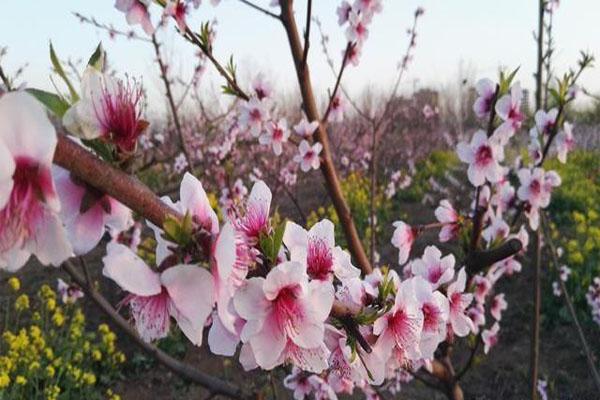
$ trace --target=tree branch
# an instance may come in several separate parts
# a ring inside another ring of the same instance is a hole
[[[591,349],[586,339],[581,325],[578,318],[570,296],[567,290],[565,283],[562,279],[558,279],[561,286],[561,290],[568,308],[570,314],[573,320],[587,360],[589,368],[597,390],[600,391],[600,375],[595,365],[595,358]],[[546,214],[542,211],[542,222],[544,225],[546,233],[546,239],[551,251],[552,261],[556,270],[560,269],[557,255],[556,248],[549,230],[548,220]]]
[[[274,13],[249,1],[247,0],[238,0],[242,3],[264,14],[268,16],[276,19],[279,20],[281,19],[280,15]]]
[[[332,157],[328,136],[324,124],[320,123],[315,135],[316,140],[322,144],[322,160],[320,168],[326,181],[326,186],[346,237],[349,249],[363,273],[370,273],[372,268],[357,231],[349,208],[344,197]],[[303,51],[293,11],[293,0],[281,0],[282,15],[281,19],[287,35],[296,71],[302,97],[304,110],[309,121],[321,121],[317,108],[311,82],[309,67],[303,68],[302,63]]]
[[[184,135],[182,130],[177,107],[175,103],[171,88],[170,82],[168,78],[168,70],[162,59],[160,51],[160,46],[154,33],[151,38],[151,39],[158,65],[159,65],[160,76],[165,88],[166,95],[177,134],[180,147],[184,155],[188,165],[187,164],[186,170],[193,171],[193,160],[186,146]]]
[[[304,48],[302,62],[302,67],[306,69],[308,55],[310,44],[310,29],[311,25],[312,5],[312,0],[308,0],[306,18],[306,24],[304,38]]]
[[[116,199],[154,224],[162,227],[165,218],[169,215],[179,218],[183,217],[164,203],[147,187],[137,179],[103,161],[73,141],[63,134],[58,134],[58,141],[54,157],[54,163],[70,171],[79,178],[101,191]]]
[[[62,266],[63,270],[68,273],[73,280],[81,287],[101,310],[143,350],[154,358],[160,363],[178,375],[202,386],[208,389],[211,394],[220,394],[231,398],[240,400],[251,398],[239,388],[235,387],[220,379],[200,371],[195,368],[177,360],[153,345],[144,341],[131,327],[128,321],[125,320],[100,293],[86,283],[86,279],[78,273],[73,264],[67,261]]]
[[[471,252],[466,258],[465,263],[468,272],[472,275],[497,262],[513,256],[519,252],[523,247],[521,242],[519,239],[513,238],[505,242],[501,245],[493,249]]]

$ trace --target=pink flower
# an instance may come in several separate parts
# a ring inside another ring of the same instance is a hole
[[[120,11],[125,13],[127,22],[130,25],[140,24],[147,35],[151,35],[154,33],[155,29],[152,24],[148,10],[150,0],[116,0],[115,7]]]
[[[340,26],[345,24],[349,19],[350,12],[352,11],[352,6],[348,3],[349,2],[345,0],[341,2],[341,4],[337,7],[336,11],[338,18],[338,23]]]
[[[258,242],[261,234],[268,234],[271,228],[269,220],[270,207],[272,198],[272,194],[269,188],[262,180],[258,180],[253,186],[247,201],[244,215],[235,222],[236,228],[243,233],[249,244],[254,245]]]
[[[329,116],[329,120],[333,122],[342,122],[343,120],[346,105],[343,97],[337,94],[332,100],[330,113]]]
[[[238,289],[244,284],[251,260],[248,245],[243,234],[235,229],[231,223],[227,223],[222,228],[215,242],[212,254],[212,265],[211,270],[213,278],[217,305],[217,316],[213,320],[213,324],[209,333],[209,345],[212,352],[216,354],[232,356],[235,352],[239,339],[243,322],[236,312],[233,306],[233,298]]]
[[[567,266],[566,265],[562,265],[559,270],[560,279],[564,282],[566,282],[571,274],[572,273],[571,269]]]
[[[517,192],[519,199],[526,201],[534,208],[544,208],[549,205],[552,189],[560,185],[561,180],[558,174],[553,171],[545,171],[541,168],[535,168],[531,170],[525,168],[518,171],[518,176],[521,184]]]
[[[190,213],[194,222],[208,234],[202,238],[202,246],[206,251],[210,251],[210,235],[216,235],[219,231],[219,225],[217,216],[215,212],[212,208],[202,185],[192,174],[186,173],[181,182],[179,200],[175,203],[168,197],[161,198],[167,205],[182,214]],[[172,254],[172,248],[176,247],[175,245],[164,238],[162,228],[149,223],[154,232],[157,244],[156,251],[156,263],[159,265]]]
[[[473,106],[473,109],[478,118],[487,118],[492,109],[492,105],[496,90],[496,85],[489,79],[485,78],[480,80],[476,84],[476,90],[479,97],[476,100]]]
[[[541,134],[547,136],[552,132],[555,127],[556,121],[558,114],[558,108],[554,108],[547,112],[547,113],[543,110],[538,110],[534,117],[536,125],[537,131]]]
[[[187,6],[185,2],[181,0],[168,0],[166,5],[164,9],[164,15],[170,16],[174,18],[178,27],[181,32],[186,32],[187,26],[186,22]]]
[[[287,222],[283,238],[284,243],[290,252],[290,259],[305,265],[309,278],[318,280],[331,281],[334,275],[341,281],[359,277],[361,271],[351,264],[350,256],[339,247],[335,247],[334,226],[332,222],[326,219],[315,224],[308,232],[300,226],[290,221]]]
[[[280,119],[278,122],[270,121],[266,124],[266,132],[260,135],[259,139],[259,143],[263,145],[272,145],[273,151],[277,156],[281,155],[283,147],[281,146],[289,139],[290,133],[287,127],[287,121],[284,119]]]
[[[319,126],[319,122],[317,121],[308,122],[306,119],[302,119],[298,124],[294,126],[294,129],[295,133],[304,138],[308,138],[312,136],[315,131]]]
[[[381,12],[383,8],[381,0],[355,0],[353,7],[354,9],[359,11],[366,19],[369,23],[371,19],[374,14]]]
[[[504,122],[493,135],[500,140],[501,145],[505,145],[509,138],[514,134],[516,130],[520,129],[525,116],[520,110],[522,98],[522,91],[519,83],[515,83],[512,87],[510,93],[503,96],[496,102],[496,113]]]
[[[446,242],[457,238],[460,231],[459,219],[459,215],[448,200],[446,199],[440,201],[439,205],[434,212],[437,220],[444,224],[439,233],[439,238],[440,242]]]
[[[483,304],[485,303],[485,299],[489,293],[491,289],[491,283],[488,278],[481,275],[477,275],[473,277],[472,283],[475,287],[475,298],[478,303]]]
[[[318,169],[320,166],[320,162],[319,155],[322,150],[322,144],[318,142],[313,144],[312,147],[306,140],[302,140],[299,146],[299,153],[294,157],[294,161],[300,164],[300,167],[303,172],[307,172],[311,169]]]
[[[495,320],[500,321],[502,316],[502,312],[507,309],[508,305],[505,299],[505,295],[502,293],[497,295],[493,298],[493,300],[490,308],[490,312],[492,316],[493,316]]]
[[[306,398],[313,390],[313,386],[312,381],[307,373],[303,371],[296,367],[293,367],[291,374],[286,376],[283,381],[283,385],[288,389],[293,391],[293,396],[294,400],[302,400]]]
[[[346,332],[338,329],[330,325],[326,325],[325,338],[325,342],[330,351],[329,366],[329,375],[335,377],[334,381],[337,383],[346,382],[357,384],[367,381],[371,384],[379,385],[383,383],[385,376],[385,361],[376,350],[369,353],[364,352],[360,346],[356,346],[356,350],[352,351]]]
[[[485,240],[489,243],[493,242],[494,240],[506,238],[510,232],[510,226],[506,223],[502,217],[502,213],[497,209],[495,213],[490,213],[490,221],[487,227],[483,230],[482,235]]]
[[[498,340],[498,334],[500,327],[498,323],[499,322],[495,322],[491,329],[487,329],[482,332],[482,338],[484,345],[484,353],[487,354],[491,348],[497,344]]]
[[[319,349],[323,345],[324,331],[324,322],[328,317],[334,298],[333,286],[329,282],[317,281],[309,282],[305,267],[300,263],[290,261],[278,265],[269,272],[266,278],[259,277],[251,278],[234,295],[234,307],[238,314],[247,321],[241,333],[242,341],[250,345],[257,364],[262,368],[269,370],[282,363],[281,357],[289,341],[300,349],[311,350]]]
[[[514,188],[507,179],[505,179],[500,181],[496,184],[494,194],[491,200],[491,204],[497,206],[497,211],[501,213],[508,210],[514,203],[516,197]]]
[[[0,269],[15,271],[24,265],[31,255],[35,255],[42,264],[51,264],[57,266],[72,255],[72,249],[63,226],[58,217],[60,205],[51,173],[51,167],[57,140],[56,133],[43,108],[33,97],[24,92],[9,92],[0,97],[0,166]]]
[[[483,304],[477,303],[472,306],[467,310],[467,314],[473,323],[473,327],[472,334],[479,334],[479,327],[484,326],[486,322],[485,309]]]
[[[107,254],[103,259],[104,264],[103,275],[113,280],[124,290],[131,294],[123,301],[130,306],[137,330],[144,341],[153,341],[167,336],[170,326],[170,316],[176,320],[180,328],[190,341],[196,345],[201,345],[204,325],[211,312],[215,301],[212,277],[208,271],[198,266],[181,264],[168,268],[160,273],[154,271],[140,258],[127,247],[118,243],[112,242],[107,245]]]
[[[469,163],[468,174],[469,181],[475,186],[482,186],[486,180],[492,183],[498,182],[503,176],[503,171],[498,162],[503,160],[503,154],[500,147],[492,141],[488,140],[485,131],[479,130],[474,135],[469,144],[462,142],[457,145],[457,153],[462,162]]]
[[[567,154],[575,147],[575,143],[572,130],[573,128],[571,123],[565,122],[563,125],[563,129],[558,133],[555,140],[555,144],[557,155],[558,160],[562,163],[566,163],[567,158]]]
[[[368,21],[365,21],[366,15],[357,13],[356,11],[352,10],[349,14],[348,19],[349,25],[346,31],[346,37],[349,42],[362,43],[367,39],[369,33],[367,27]]]
[[[57,190],[62,206],[60,214],[62,221],[65,226],[69,240],[76,255],[82,255],[88,253],[99,243],[107,228],[114,237],[133,226],[133,218],[129,209],[114,199],[87,185],[60,167],[54,165],[53,170]]]
[[[242,104],[240,114],[239,121],[242,128],[250,132],[253,137],[258,137],[262,133],[264,128],[263,124],[268,120],[268,112],[266,109],[265,104],[253,96],[250,100]]]
[[[422,358],[428,359],[432,359],[435,351],[440,343],[446,339],[447,327],[449,315],[449,301],[443,294],[438,291],[434,291],[434,288],[427,282],[420,278],[415,278],[413,281],[416,299],[420,303],[423,316],[423,328],[419,346]]]
[[[397,291],[394,304],[390,311],[376,320],[373,326],[373,333],[379,336],[377,341],[376,346],[382,355],[389,358],[393,350],[397,350],[403,359],[416,360],[421,356],[419,347],[424,318],[420,305],[415,296],[415,289],[412,280],[402,281]]]
[[[57,290],[58,294],[61,298],[62,304],[73,304],[79,299],[84,297],[84,293],[78,286],[72,285],[67,284],[66,282],[59,278],[57,281]]]
[[[252,88],[254,91],[258,100],[261,100],[270,98],[272,94],[272,88],[269,82],[265,79],[263,74],[259,73],[255,78],[252,83]]]
[[[117,146],[120,151],[131,154],[135,149],[138,137],[144,132],[149,123],[141,118],[143,94],[142,88],[134,83],[125,83],[108,75],[103,74],[93,67],[87,67],[82,78],[80,99],[63,115],[63,123],[70,133],[74,134],[86,139],[92,139],[101,137]]]
[[[394,247],[398,248],[399,252],[398,261],[399,265],[403,265],[407,261],[413,244],[417,234],[416,230],[402,221],[397,221],[392,224],[395,228],[391,242]]]
[[[412,272],[414,276],[420,276],[431,284],[432,288],[436,289],[440,286],[452,280],[454,276],[454,268],[455,260],[454,256],[450,254],[442,258],[442,253],[434,246],[426,246],[422,259],[416,259],[412,261]]]
[[[474,328],[473,322],[465,313],[465,311],[473,299],[473,294],[469,293],[465,293],[466,283],[466,274],[464,266],[459,272],[455,281],[448,285],[446,292],[449,301],[450,307],[449,319],[452,330],[458,337],[463,337],[469,334]]]

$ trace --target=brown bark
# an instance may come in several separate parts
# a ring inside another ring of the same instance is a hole
[[[370,273],[372,268],[356,229],[351,213],[343,194],[335,166],[333,162],[328,136],[324,123],[321,122],[315,134],[316,140],[321,143],[323,147],[320,167],[326,182],[326,186],[339,219],[347,241],[349,250],[363,273]],[[303,66],[303,49],[297,25],[294,17],[292,0],[281,0],[281,19],[287,35],[296,71],[302,97],[304,111],[309,121],[321,121],[314,96],[308,64]]]
[[[54,163],[68,170],[76,176],[102,192],[113,197],[157,226],[162,226],[166,216],[182,217],[160,200],[151,190],[135,178],[101,160],[85,149],[64,135],[58,134],[58,142],[54,157]]]

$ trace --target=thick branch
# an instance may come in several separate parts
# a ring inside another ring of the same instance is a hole
[[[135,178],[128,175],[98,158],[88,151],[64,135],[58,134],[58,142],[54,157],[54,163],[70,171],[79,178],[101,191],[113,197],[157,226],[162,226],[166,217],[170,215],[180,218],[180,215],[164,203],[147,187]]]
[[[323,145],[322,154],[321,170],[324,176],[328,191],[344,232],[350,251],[354,257],[356,262],[364,273],[370,273],[372,269],[358,234],[349,208],[345,200],[332,158],[328,136],[324,124],[320,123],[319,127],[315,133],[315,138]],[[294,17],[292,0],[281,0],[282,22],[286,31],[296,71],[302,97],[304,110],[309,121],[320,121],[311,81],[309,67],[303,67],[303,50],[296,22]]]
[[[469,254],[465,262],[468,272],[472,275],[497,262],[515,255],[522,249],[522,242],[518,239],[514,238],[505,242],[501,245],[493,249],[481,251],[474,251]]]
[[[87,284],[86,280],[75,268],[71,263],[67,261],[63,264],[63,268],[71,277],[88,295],[101,310],[140,347],[163,365],[180,376],[190,380],[208,389],[213,394],[220,394],[235,399],[243,399],[250,398],[239,389],[220,379],[198,370],[172,357],[155,346],[144,341],[131,327],[129,323],[122,317],[118,313],[104,297],[92,287]]]

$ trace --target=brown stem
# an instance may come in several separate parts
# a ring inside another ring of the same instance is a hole
[[[539,0],[538,29],[537,38],[537,68],[535,76],[536,80],[536,89],[535,96],[536,106],[536,110],[540,110],[542,103],[542,85],[543,77],[542,79],[543,56],[543,40],[544,26],[545,4],[546,0]]]
[[[370,273],[372,268],[358,234],[349,208],[344,197],[336,170],[332,159],[328,136],[324,125],[320,124],[315,134],[316,140],[322,144],[322,160],[320,168],[324,176],[327,188],[347,240],[349,249],[358,265],[364,273]],[[303,68],[302,62],[303,50],[294,15],[292,0],[281,0],[282,17],[281,19],[287,35],[296,71],[302,97],[304,110],[309,121],[321,121],[317,108],[310,76],[309,67]]]
[[[518,253],[522,248],[522,242],[518,239],[514,238],[504,242],[503,244],[495,248],[487,250],[475,251],[470,252],[465,261],[466,268],[469,274],[472,275],[497,262],[510,257]]]
[[[242,3],[266,15],[279,20],[280,16],[270,11],[251,2],[247,0],[238,0]]]
[[[306,18],[306,24],[304,38],[304,47],[302,61],[302,67],[306,69],[308,55],[310,44],[310,29],[311,25],[312,5],[312,0],[308,0]]]
[[[116,199],[157,226],[162,226],[165,219],[168,215],[181,218],[179,214],[160,200],[152,191],[137,179],[129,175],[101,160],[63,134],[58,134],[58,141],[54,157],[54,163],[70,171],[79,178],[101,191]]]
[[[536,400],[538,397],[537,385],[539,372],[539,353],[540,331],[541,290],[540,289],[541,259],[542,235],[541,230],[538,229],[536,237],[536,248],[534,272],[534,281],[533,300],[534,304],[531,333],[530,362],[530,394],[532,400]]]
[[[157,40],[155,34],[153,34],[151,39],[153,46],[157,62],[159,66],[161,80],[162,80],[165,87],[166,95],[173,120],[178,137],[179,145],[184,154],[188,165],[187,164],[186,170],[192,171],[193,167],[193,160],[187,148],[179,117],[178,111],[173,96],[170,82],[168,78],[168,71],[167,67],[164,63],[160,51],[160,45]]]
[[[588,365],[597,390],[600,391],[600,375],[595,365],[595,357],[588,343],[579,320],[575,309],[565,283],[562,279],[558,279],[561,286],[561,291],[567,305],[570,314],[573,320],[580,340],[585,353]],[[545,228],[545,236],[550,248],[553,264],[556,270],[560,269],[555,245],[549,231],[549,227],[547,217],[544,212],[542,215],[542,222]]]
[[[86,283],[86,279],[77,271],[72,263],[66,261],[62,266],[63,270],[68,273],[73,280],[80,286],[101,310],[143,350],[154,358],[160,363],[178,375],[202,386],[206,388],[213,394],[218,394],[229,397],[233,399],[246,399],[250,397],[244,393],[240,388],[235,387],[220,379],[200,371],[195,368],[177,360],[153,345],[144,341],[131,327],[128,321],[121,317],[108,301],[98,292],[91,286]]]

